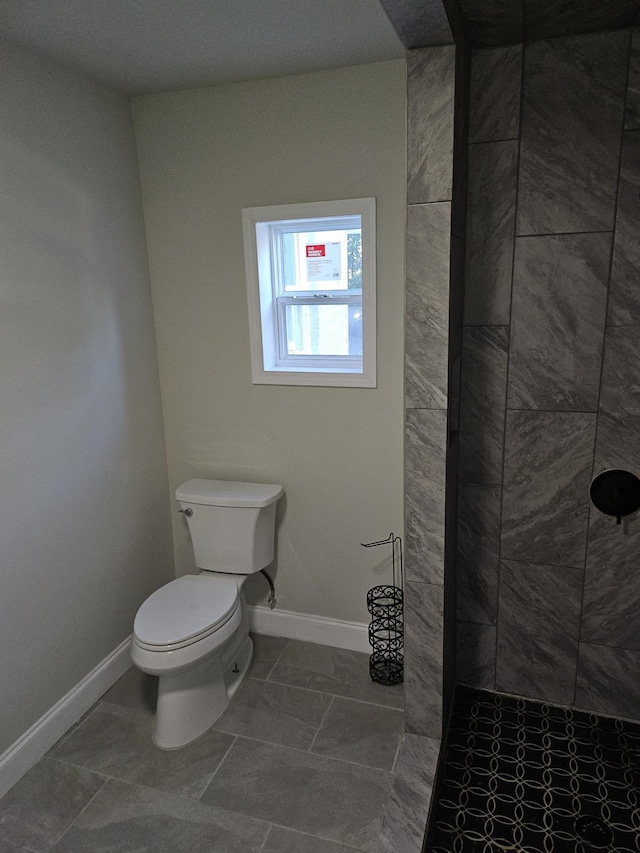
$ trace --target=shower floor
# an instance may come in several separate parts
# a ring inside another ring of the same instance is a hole
[[[499,853],[504,850],[519,853],[636,853],[640,850],[640,725],[465,687],[458,686],[430,849],[434,853]]]

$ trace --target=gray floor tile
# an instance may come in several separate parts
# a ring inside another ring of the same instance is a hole
[[[252,677],[266,679],[274,665],[281,655],[289,641],[288,639],[284,638],[252,634],[253,650],[253,657],[248,674]]]
[[[330,704],[331,697],[312,691],[249,678],[245,681],[225,713],[214,727],[219,730],[303,749],[309,748]]]
[[[313,836],[307,835],[295,831],[273,826],[264,847],[262,853],[348,853],[357,849]]]
[[[144,711],[149,714],[154,714],[156,707],[158,678],[144,673],[132,666],[102,698],[103,701]]]
[[[210,731],[191,744],[178,750],[160,750],[152,742],[152,721],[144,714],[117,706],[101,703],[75,732],[52,753],[52,758],[100,772],[119,779],[196,798],[200,795],[233,741],[233,736],[221,732]]]
[[[402,711],[353,700],[335,697],[312,746],[312,752],[354,762],[381,769],[391,771],[403,732],[404,718]]]
[[[393,778],[389,772],[358,764],[373,760],[379,745],[370,732],[356,737],[355,727],[384,728],[380,720],[402,718],[393,706],[402,706],[402,690],[373,685],[368,676],[368,655],[285,639],[254,636],[255,653],[251,673],[225,716],[226,730],[212,730],[193,744],[177,751],[162,751],[153,746],[151,733],[156,681],[131,668],[105,695],[51,750],[0,802],[0,853],[54,853],[100,853],[180,853],[184,850],[211,853],[334,853],[372,849],[380,829],[381,818]],[[317,753],[290,747],[302,743],[307,750],[320,735]],[[281,663],[280,677],[267,677]]]
[[[53,849],[52,853],[145,853],[177,853],[184,850],[191,853],[259,853],[268,829],[268,824],[199,803],[133,785],[110,781]]]
[[[24,850],[45,851],[56,842],[91,799],[105,783],[104,778],[87,770],[63,765],[44,758],[28,772],[0,801],[0,849],[5,853],[17,853]]]
[[[204,802],[334,841],[364,849],[372,844],[380,829],[382,813],[391,787],[392,774],[284,747],[238,738],[215,776],[201,798]]]
[[[387,806],[379,843],[375,853],[421,853],[432,792],[441,746],[440,740],[414,735],[407,733],[399,752],[392,792]]]
[[[385,686],[373,683],[369,675],[368,654],[295,640],[291,640],[270,675],[269,680],[375,703],[391,707],[402,708],[404,704],[404,692],[402,686]]]

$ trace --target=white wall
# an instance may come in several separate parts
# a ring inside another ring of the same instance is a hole
[[[302,76],[135,98],[134,109],[151,271],[171,489],[192,476],[283,483],[287,504],[281,507],[276,579],[279,604],[283,609],[343,620],[366,622],[366,589],[389,578],[389,550],[364,550],[358,543],[402,531],[404,198],[406,70],[404,60]],[[365,389],[252,386],[251,379],[241,219],[242,207],[370,196],[376,197],[378,230],[378,388]],[[178,574],[195,570],[186,525],[174,507],[173,524]],[[263,602],[267,584],[259,577],[250,581],[249,602]]]
[[[166,463],[136,154],[129,104],[124,99],[5,44],[0,53],[0,307],[0,637],[0,753],[129,635],[139,602],[173,573],[168,505]]]

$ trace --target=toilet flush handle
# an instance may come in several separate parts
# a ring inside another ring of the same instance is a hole
[[[179,511],[180,513],[184,513],[186,517],[190,517],[193,515],[193,511],[190,507],[186,509],[180,509]]]

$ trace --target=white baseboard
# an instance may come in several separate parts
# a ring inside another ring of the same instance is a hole
[[[247,606],[250,630],[255,633],[301,640],[362,652],[370,653],[371,649],[368,640],[368,628],[366,624],[349,622],[306,614],[277,609],[271,610],[265,607],[255,606]]]
[[[131,636],[129,636],[109,655],[102,661],[51,708],[0,756],[0,798],[4,795],[68,730],[131,666],[130,649]]]

